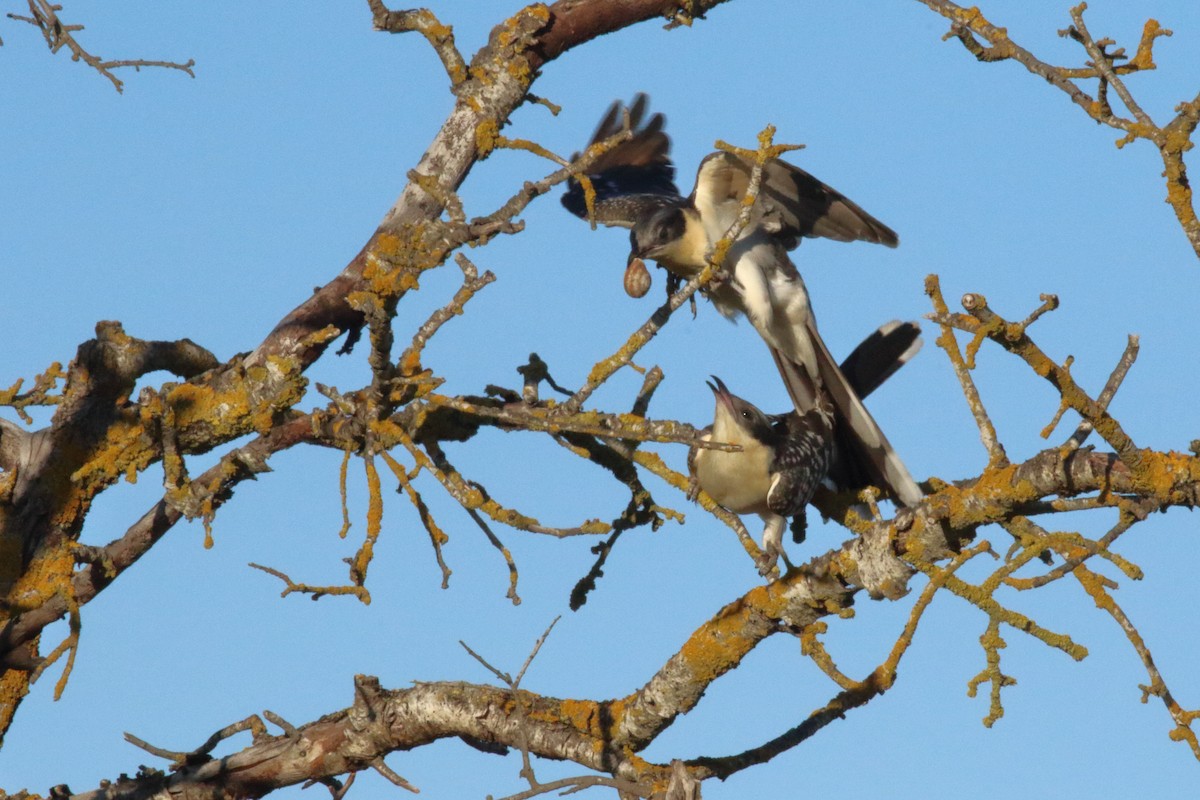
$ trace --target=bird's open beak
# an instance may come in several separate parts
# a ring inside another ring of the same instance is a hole
[[[706,383],[712,391],[719,403],[732,410],[732,395],[719,377],[711,374],[712,381],[706,381]]]

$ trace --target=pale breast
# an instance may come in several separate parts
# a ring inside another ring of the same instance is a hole
[[[729,452],[714,450],[700,450],[696,459],[696,476],[702,488],[719,504],[736,513],[762,513],[768,510],[766,501],[770,485],[770,477],[768,473],[770,454],[769,450],[763,448],[756,452]]]

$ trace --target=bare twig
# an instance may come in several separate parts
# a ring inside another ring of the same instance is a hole
[[[1109,404],[1137,358],[1139,350],[1139,337],[1131,333],[1128,337],[1127,346],[1097,400],[1098,407],[1106,411]],[[1083,445],[1093,429],[1093,425],[1090,420],[1084,419],[1069,439],[1064,443],[1063,447],[1068,450],[1074,450]]]
[[[554,618],[540,637],[535,644],[512,683],[512,687],[515,692],[520,686],[521,681],[532,662],[536,657],[542,647],[555,626],[561,619],[561,615]]]
[[[500,800],[526,800],[557,791],[561,797],[592,787],[605,787],[614,789],[624,796],[651,798],[651,792],[635,782],[602,776],[576,776],[538,784],[533,788],[497,799]]]
[[[480,276],[476,267],[465,255],[458,253],[456,257],[456,261],[463,273],[463,283],[453,297],[446,305],[432,313],[425,323],[420,326],[412,338],[412,342],[397,361],[400,374],[406,376],[415,375],[420,369],[420,358],[425,346],[434,334],[438,332],[445,323],[456,316],[463,314],[466,303],[478,293],[482,288],[495,281],[495,275],[488,270]]]
[[[123,82],[113,74],[113,69],[132,68],[137,72],[142,68],[157,67],[181,71],[194,78],[194,60],[190,59],[185,63],[137,59],[105,60],[88,52],[75,39],[74,34],[84,29],[84,25],[63,23],[57,15],[63,6],[44,0],[27,0],[30,16],[8,13],[8,18],[29,23],[39,29],[52,53],[56,53],[65,46],[70,52],[72,61],[82,61],[110,81],[119,93],[123,92]]]
[[[1154,661],[1150,651],[1143,638],[1128,616],[1105,588],[1100,576],[1081,565],[1074,573],[1081,584],[1094,601],[1097,607],[1112,616],[1132,644],[1150,678],[1150,684],[1141,686],[1143,704],[1151,696],[1160,697],[1177,726],[1170,733],[1170,739],[1188,742],[1196,758],[1200,759],[1200,742],[1192,725],[1200,716],[1200,710],[1184,710],[1172,695]]]
[[[942,332],[936,342],[946,353],[959,380],[962,390],[980,433],[980,437],[988,453],[990,466],[1002,466],[1008,463],[1007,455],[970,374],[970,367],[964,359],[950,324],[941,323]],[[942,295],[938,276],[931,274],[926,277],[925,290],[931,299],[937,315],[942,317],[949,316],[948,308]]]
[[[352,595],[365,604],[370,604],[370,593],[361,585],[319,586],[295,582],[287,575],[279,570],[251,562],[248,566],[257,569],[280,579],[285,583],[285,587],[280,596],[285,597],[293,592],[310,595],[314,601],[328,595],[335,596]]]
[[[377,772],[391,783],[415,794],[420,793],[418,788],[413,785],[389,767],[388,767],[382,756],[377,758],[370,763],[371,768]]]
[[[509,574],[509,587],[506,595],[514,605],[520,605],[521,599],[517,591],[519,573],[512,555],[510,551],[493,531],[487,523],[475,509],[467,509],[467,513],[482,531],[489,542],[503,557],[507,566]]]
[[[215,732],[203,743],[192,751],[172,751],[154,746],[128,732],[123,737],[132,744],[158,757],[171,760],[176,768],[189,764],[196,764],[208,760],[208,755],[221,742],[241,732],[250,731],[254,742],[259,742],[269,738],[265,725],[257,715],[252,715],[242,720],[224,727]]]
[[[917,0],[952,23],[946,38],[957,38],[971,54],[981,61],[990,62],[1011,59],[1062,91],[1092,119],[1125,133],[1116,143],[1119,148],[1138,139],[1149,141],[1157,148],[1163,162],[1168,201],[1195,252],[1200,256],[1200,222],[1193,203],[1193,194],[1182,155],[1192,148],[1191,137],[1200,121],[1200,95],[1177,105],[1175,118],[1165,125],[1158,126],[1141,107],[1121,77],[1135,72],[1154,69],[1153,44],[1159,38],[1173,35],[1153,19],[1146,20],[1134,57],[1121,65],[1115,62],[1125,58],[1123,49],[1109,52],[1112,40],[1093,38],[1082,18],[1088,4],[1081,3],[1070,10],[1072,25],[1059,33],[1079,43],[1091,59],[1081,68],[1055,66],[1041,60],[1011,39],[1006,28],[991,23],[977,7],[964,8],[948,0]],[[1132,117],[1117,115],[1108,100],[1108,87],[1114,89]],[[1094,97],[1080,87],[1078,80],[1098,79],[1098,89]]]

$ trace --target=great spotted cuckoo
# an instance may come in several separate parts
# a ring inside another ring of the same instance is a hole
[[[721,505],[737,514],[759,514],[765,525],[762,540],[763,560],[758,567],[766,575],[782,553],[782,532],[790,517],[794,541],[802,541],[805,529],[805,507],[820,484],[827,481],[836,490],[860,488],[845,460],[845,426],[838,427],[831,404],[822,397],[812,408],[768,416],[751,403],[731,393],[715,375],[709,385],[717,399],[713,422],[704,432],[701,440],[739,445],[740,451],[727,451],[692,446],[688,458],[693,500],[700,488]],[[840,366],[843,374],[860,399],[867,396],[920,350],[919,327],[914,323],[890,322],[867,337]]]
[[[897,246],[898,235],[843,195],[794,165],[775,159],[764,166],[759,195],[748,224],[728,250],[723,266],[726,276],[707,295],[723,316],[745,315],[770,349],[796,410],[802,415],[827,401],[845,444],[843,458],[856,484],[878,486],[903,505],[915,506],[923,494],[819,336],[805,284],[788,254],[805,236]],[[646,121],[647,97],[639,94],[627,111],[633,136],[598,158],[588,171],[594,191],[593,218],[602,224],[630,228],[631,258],[652,258],[680,278],[691,279],[705,267],[714,246],[734,224],[749,186],[753,164],[740,156],[718,150],[702,159],[692,193],[684,198],[676,187],[663,114],[655,114]],[[620,102],[612,105],[591,140],[602,141],[623,129],[625,110]],[[588,218],[583,186],[573,179],[562,202],[575,215]]]

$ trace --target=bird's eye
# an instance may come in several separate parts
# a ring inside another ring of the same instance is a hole
[[[744,419],[750,419],[751,415],[749,411],[748,410],[744,410],[740,413]]]

